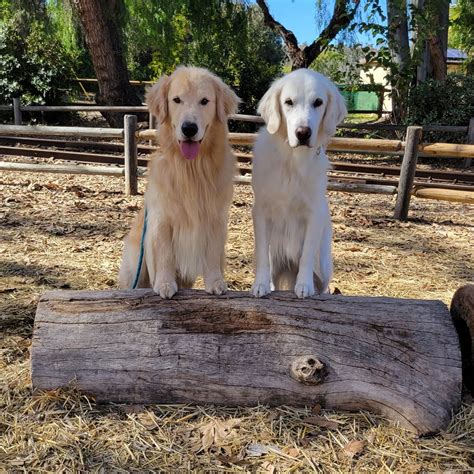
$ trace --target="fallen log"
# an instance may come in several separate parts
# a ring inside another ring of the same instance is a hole
[[[474,396],[474,284],[470,284],[459,288],[454,295],[451,304],[450,309],[454,324],[458,333],[462,351],[463,380],[465,385]]]
[[[461,399],[461,357],[457,335],[448,310],[442,302],[376,297],[354,297],[327,295],[301,300],[286,292],[274,293],[270,298],[256,299],[243,292],[232,292],[219,298],[196,290],[180,291],[172,300],[161,300],[152,290],[94,291],[53,291],[41,296],[36,315],[31,354],[33,389],[55,389],[73,382],[79,389],[96,397],[98,401],[145,403],[205,403],[246,406],[259,404],[311,406],[318,403],[327,408],[348,410],[367,409],[383,414],[420,434],[435,432],[446,427]]]

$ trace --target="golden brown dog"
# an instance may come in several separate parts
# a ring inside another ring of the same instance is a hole
[[[227,218],[232,196],[235,161],[228,140],[227,118],[229,114],[235,113],[239,100],[235,93],[217,77],[205,69],[190,67],[180,67],[170,76],[163,76],[147,93],[146,97],[149,110],[159,119],[158,139],[161,149],[151,158],[145,201],[147,224],[143,248],[143,261],[140,274],[136,275],[139,262],[144,215],[143,209],[135,220],[125,242],[119,278],[121,288],[131,288],[136,277],[138,281],[137,287],[152,287],[162,298],[171,298],[179,288],[191,287],[198,275],[203,275],[206,291],[212,294],[223,294],[227,288],[223,276],[224,254],[227,231]]]

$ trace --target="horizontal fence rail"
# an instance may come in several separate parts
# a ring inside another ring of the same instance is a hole
[[[0,136],[5,135],[32,136],[57,136],[80,137],[86,137],[115,138],[119,139],[124,137],[124,131],[120,128],[105,128],[83,127],[44,126],[4,125],[0,125]]]
[[[348,153],[393,154],[404,155],[403,163],[407,165],[398,170],[400,182],[394,181],[384,183],[376,180],[348,177],[330,176],[328,190],[342,192],[371,193],[391,195],[402,193],[404,201],[403,210],[396,216],[401,219],[407,218],[410,195],[421,198],[474,203],[474,193],[469,188],[469,184],[453,189],[429,183],[429,188],[412,180],[416,173],[417,156],[464,158],[474,158],[474,144],[426,143],[412,143],[407,147],[408,141],[395,140],[334,137],[328,144],[328,151]],[[83,157],[82,161],[93,161],[99,163],[114,163],[122,166],[60,165],[5,162],[0,163],[0,170],[116,176],[125,176],[128,194],[137,194],[137,179],[146,175],[147,158],[138,157],[139,149],[144,148],[141,153],[152,153],[157,147],[138,145],[137,140],[156,140],[157,129],[138,130],[135,115],[125,115],[123,128],[66,127],[48,126],[0,125],[0,136],[12,141],[16,137],[68,137],[116,139],[122,143],[109,143],[124,156],[110,155],[99,155],[95,157],[90,153]],[[241,184],[251,184],[251,178],[245,174],[251,173],[252,154],[239,151],[236,154],[241,162],[239,170],[242,175],[235,178],[235,182]],[[238,146],[248,146],[254,144],[257,133],[229,133],[229,143]],[[262,123],[261,117],[237,114],[228,119]],[[63,152],[63,159],[71,161],[81,161],[80,152]],[[118,107],[121,112],[146,111],[146,107]],[[416,129],[420,132],[428,127],[408,127],[407,138]],[[51,108],[64,110],[73,106],[58,106]],[[96,106],[102,110],[110,110],[110,107]],[[23,149],[21,154],[28,155],[28,149]],[[459,127],[451,127],[452,131],[459,131]],[[404,179],[405,185],[400,189],[400,184]],[[76,110],[85,108],[77,105]],[[32,155],[39,150],[31,150]],[[99,146],[105,142],[97,142]]]
[[[17,171],[36,172],[62,174],[76,174],[95,175],[118,176],[125,176],[125,171],[123,167],[119,167],[83,165],[61,165],[57,164],[53,165],[45,164],[35,164],[11,162],[0,162],[0,170],[7,171]]]
[[[107,112],[130,113],[143,113],[148,112],[148,107],[144,104],[141,106],[124,106],[120,105],[116,106],[89,104],[73,105],[21,105],[18,100],[16,103],[19,112]],[[355,124],[347,123],[342,123],[336,128],[345,129],[382,130],[403,131],[408,127],[404,125],[369,123]],[[424,125],[422,130],[431,132],[464,133],[468,133],[468,126],[430,125]],[[244,114],[233,114],[229,116],[229,120],[248,122],[259,124],[265,123],[261,116]],[[0,105],[0,111],[14,111],[15,105]],[[138,84],[153,84],[153,82],[145,81],[133,81]],[[364,111],[368,114],[375,111]],[[92,82],[96,80],[88,79],[87,81]],[[365,113],[363,111],[358,113]]]
[[[407,143],[398,140],[348,138],[343,138],[335,137],[330,140],[326,151],[343,152],[349,151],[354,152],[377,153],[394,152],[403,152]],[[474,158],[474,145],[466,144],[435,143],[433,144],[420,144],[419,149],[425,156],[437,156],[457,158]],[[248,146],[253,144],[258,134],[252,133],[229,133],[229,140],[232,145]],[[157,136],[157,130],[150,129],[137,132],[140,139],[154,140]]]
[[[114,112],[139,113],[148,112],[148,107],[144,105],[142,106],[108,106],[92,105],[88,106],[80,105],[69,105],[67,106],[21,106],[21,111],[38,112],[81,112],[79,111],[88,112]]]
[[[60,174],[87,175],[97,175],[121,177],[125,175],[125,171],[123,167],[114,168],[102,166],[72,165],[59,165],[37,164],[10,162],[0,162],[0,170],[5,171],[18,171]],[[468,191],[446,189],[431,187],[427,188],[414,186],[416,187],[409,193],[418,198],[474,204],[474,192]],[[329,181],[327,191],[354,193],[394,195],[397,193],[397,187],[393,185],[382,185],[359,183],[342,183],[335,181]],[[251,178],[244,176],[236,176],[234,180],[235,184],[251,185]],[[146,177],[146,168],[139,168],[137,172],[137,177]]]
[[[117,128],[104,128],[82,127],[4,125],[0,125],[0,136],[61,136],[115,138],[120,139],[124,138],[124,130]],[[334,137],[330,141],[326,150],[338,152],[359,152],[374,153],[399,152],[404,150],[406,143],[399,140],[349,138],[342,138]],[[474,145],[466,144],[436,143],[421,143],[418,150],[426,156],[461,158],[474,158]],[[245,146],[252,145],[257,137],[256,133],[229,133],[229,140],[231,144]],[[137,138],[149,140],[156,139],[157,130],[149,129],[136,132]]]

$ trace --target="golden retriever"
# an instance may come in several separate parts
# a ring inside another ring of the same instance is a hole
[[[253,210],[255,242],[256,272],[252,292],[258,298],[270,293],[272,284],[275,289],[293,289],[298,297],[303,298],[327,291],[332,274],[332,231],[330,213],[326,196],[328,161],[325,151],[328,142],[347,113],[343,98],[334,84],[321,74],[307,69],[299,69],[275,81],[260,102],[258,109],[267,125],[259,134],[254,147],[252,182],[255,199]]]
[[[159,120],[158,139],[161,149],[151,157],[144,206],[146,210],[147,225],[143,240],[143,258],[139,259],[145,211],[141,211],[132,225],[131,231],[125,239],[119,281],[121,288],[150,287],[163,298],[171,298],[179,289],[192,287],[198,275],[203,275],[206,292],[213,294],[223,294],[227,288],[223,275],[228,212],[232,197],[235,160],[229,144],[227,123],[228,115],[235,113],[240,99],[222,80],[205,69],[193,67],[179,67],[172,75],[163,77],[147,92],[146,99],[149,109]],[[141,272],[137,274],[141,261]]]

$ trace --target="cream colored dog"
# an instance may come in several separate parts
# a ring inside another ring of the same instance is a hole
[[[147,227],[144,239],[144,257],[136,287],[152,287],[162,298],[171,298],[179,288],[192,287],[198,275],[203,275],[206,291],[212,294],[223,294],[227,288],[223,276],[224,254],[227,231],[228,210],[231,203],[235,162],[228,140],[227,118],[229,114],[235,113],[239,100],[235,93],[217,77],[205,69],[190,67],[180,67],[170,76],[163,76],[148,92],[146,98],[149,109],[159,120],[158,140],[161,148],[151,159],[145,201]],[[119,278],[121,288],[131,288],[138,270],[144,215],[143,209],[134,222],[125,242]]]
[[[330,214],[326,197],[328,161],[325,151],[326,145],[347,113],[343,98],[333,83],[319,73],[304,68],[289,74],[273,83],[260,102],[258,110],[268,125],[259,134],[254,147],[252,182],[255,198],[253,213],[255,239],[256,273],[252,293],[259,298],[270,292],[272,282],[276,290],[293,289],[297,296],[302,298],[327,291],[332,272],[332,261],[331,248],[332,234]]]

